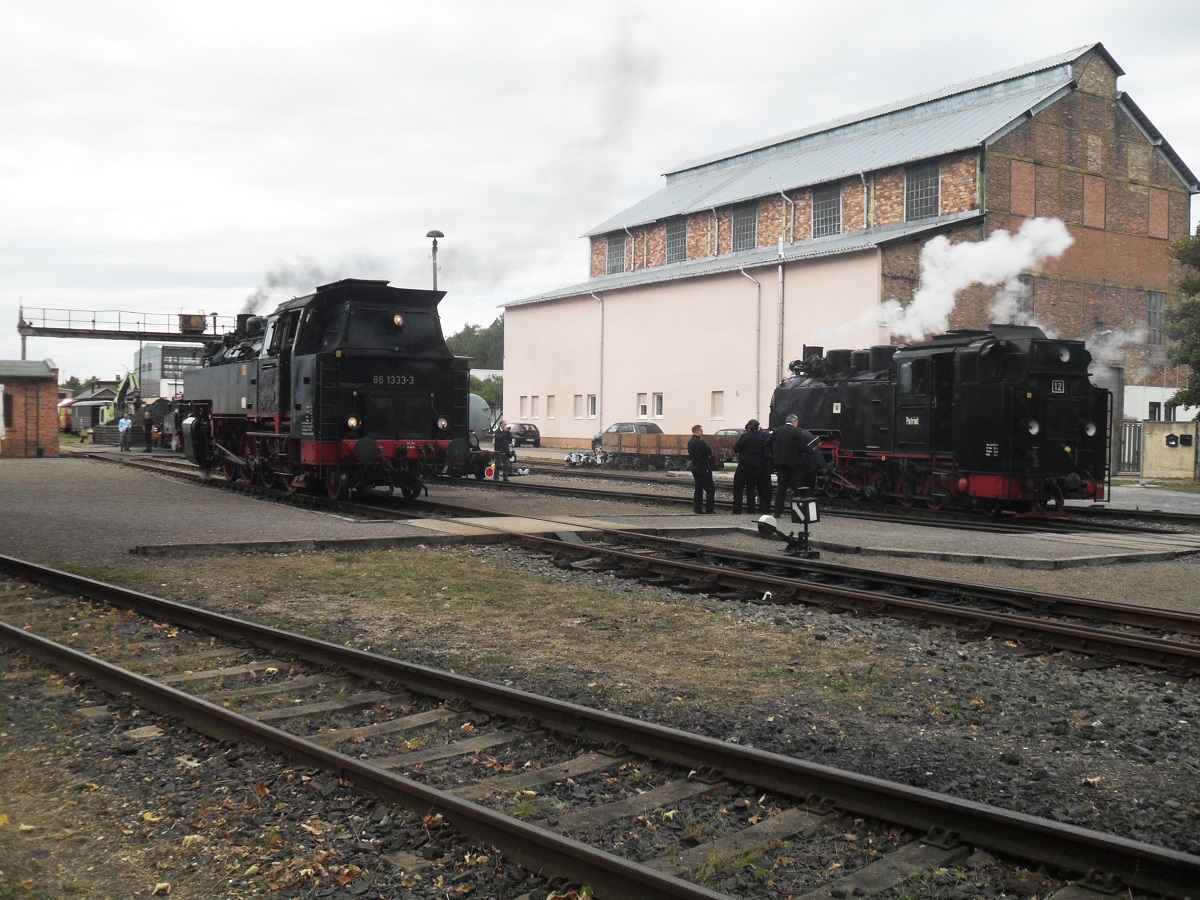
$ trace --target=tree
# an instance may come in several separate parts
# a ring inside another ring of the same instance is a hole
[[[93,376],[81,382],[78,377],[73,375],[60,385],[62,389],[71,391],[76,394],[89,390],[95,386],[100,380],[98,376]]]
[[[1165,332],[1177,342],[1170,351],[1169,358],[1173,364],[1190,367],[1188,387],[1176,391],[1167,402],[1174,406],[1200,407],[1200,225],[1195,235],[1172,243],[1169,248],[1169,254],[1183,265],[1184,271],[1179,287],[1185,297],[1177,306],[1166,313]]]
[[[503,369],[504,334],[503,314],[485,329],[472,324],[466,325],[460,332],[447,338],[447,344],[455,355],[470,357],[472,361],[472,368],[483,369]]]
[[[484,380],[471,376],[469,379],[470,391],[482,397],[488,404],[492,411],[494,416],[499,415],[503,402],[503,378],[492,377]]]

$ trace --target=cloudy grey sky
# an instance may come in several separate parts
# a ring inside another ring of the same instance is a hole
[[[17,307],[235,314],[271,283],[288,296],[311,289],[314,279],[386,278],[401,286],[427,287],[432,280],[428,230],[440,228],[439,277],[445,331],[490,324],[506,301],[586,279],[586,230],[662,186],[661,172],[683,161],[1101,41],[1127,73],[1119,82],[1193,170],[1199,172],[1200,5],[1191,0],[1152,0],[1137,7],[1113,0],[832,3],[692,0],[587,4],[557,0],[444,0],[440,2],[215,0],[200,4],[165,0],[3,0],[0,56],[0,359],[20,358]],[[29,338],[27,358],[53,358],[63,375],[115,377],[133,363],[134,343]]]

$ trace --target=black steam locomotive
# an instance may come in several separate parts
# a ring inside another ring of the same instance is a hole
[[[1081,341],[1050,339],[1037,327],[992,324],[987,331],[955,331],[904,347],[886,345],[858,351],[806,348],[805,358],[788,366],[795,376],[782,382],[773,394],[770,421],[776,427],[791,413],[820,438],[827,463],[816,484],[827,495],[939,508],[948,505],[978,509],[987,513],[1043,511],[1060,507],[1065,500],[1103,500],[1108,492],[1107,438],[1111,412],[1109,391],[1092,384],[1087,369],[1092,358]]]
[[[202,367],[184,373],[184,403],[190,413],[181,425],[185,455],[204,470],[222,469],[226,477],[296,491],[324,487],[333,500],[376,486],[400,490],[408,500],[419,496],[430,474],[471,475],[482,478],[491,454],[481,450],[468,425],[468,359],[454,356],[444,341],[437,307],[445,292],[390,287],[386,281],[348,279],[318,287],[312,294],[285,302],[266,317],[239,315],[237,331],[208,346]]]

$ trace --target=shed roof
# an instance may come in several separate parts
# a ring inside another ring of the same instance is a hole
[[[52,360],[46,360],[0,360],[0,379],[8,378],[27,379],[55,379],[55,366]]]
[[[1073,89],[1072,63],[1090,51],[1099,53],[1118,75],[1125,74],[1099,42],[935,91],[680,164],[667,172],[665,187],[593,228],[583,236],[589,237],[743,202],[785,191],[839,180],[988,145],[1031,116]],[[1124,94],[1126,111],[1139,123],[1195,192],[1196,178]]]

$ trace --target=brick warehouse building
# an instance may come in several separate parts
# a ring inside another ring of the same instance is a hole
[[[3,413],[3,434],[0,438],[0,458],[57,456],[59,427],[58,406],[58,370],[51,360],[37,361],[12,361],[0,360],[0,383],[3,387],[2,397]]]
[[[510,421],[535,421],[545,436],[578,446],[613,420],[657,419],[667,432],[682,432],[698,421],[709,431],[767,417],[771,391],[806,345],[853,349],[902,341],[881,325],[881,305],[890,298],[910,305],[920,281],[920,251],[933,236],[978,242],[1001,230],[1014,233],[1032,216],[1059,218],[1074,241],[1062,255],[1025,270],[1015,288],[1016,321],[1031,321],[1062,337],[1087,339],[1098,358],[1106,342],[1119,348],[1114,362],[1124,367],[1124,415],[1138,419],[1172,415],[1164,399],[1186,383],[1187,369],[1167,365],[1163,313],[1178,301],[1176,264],[1167,256],[1167,243],[1188,235],[1191,197],[1200,190],[1196,177],[1116,81],[1124,72],[1100,43],[1034,63],[684,164],[667,173],[664,188],[589,231],[591,268],[588,281],[505,305],[505,414]],[[949,328],[981,328],[989,324],[994,287],[961,291],[947,322]]]

